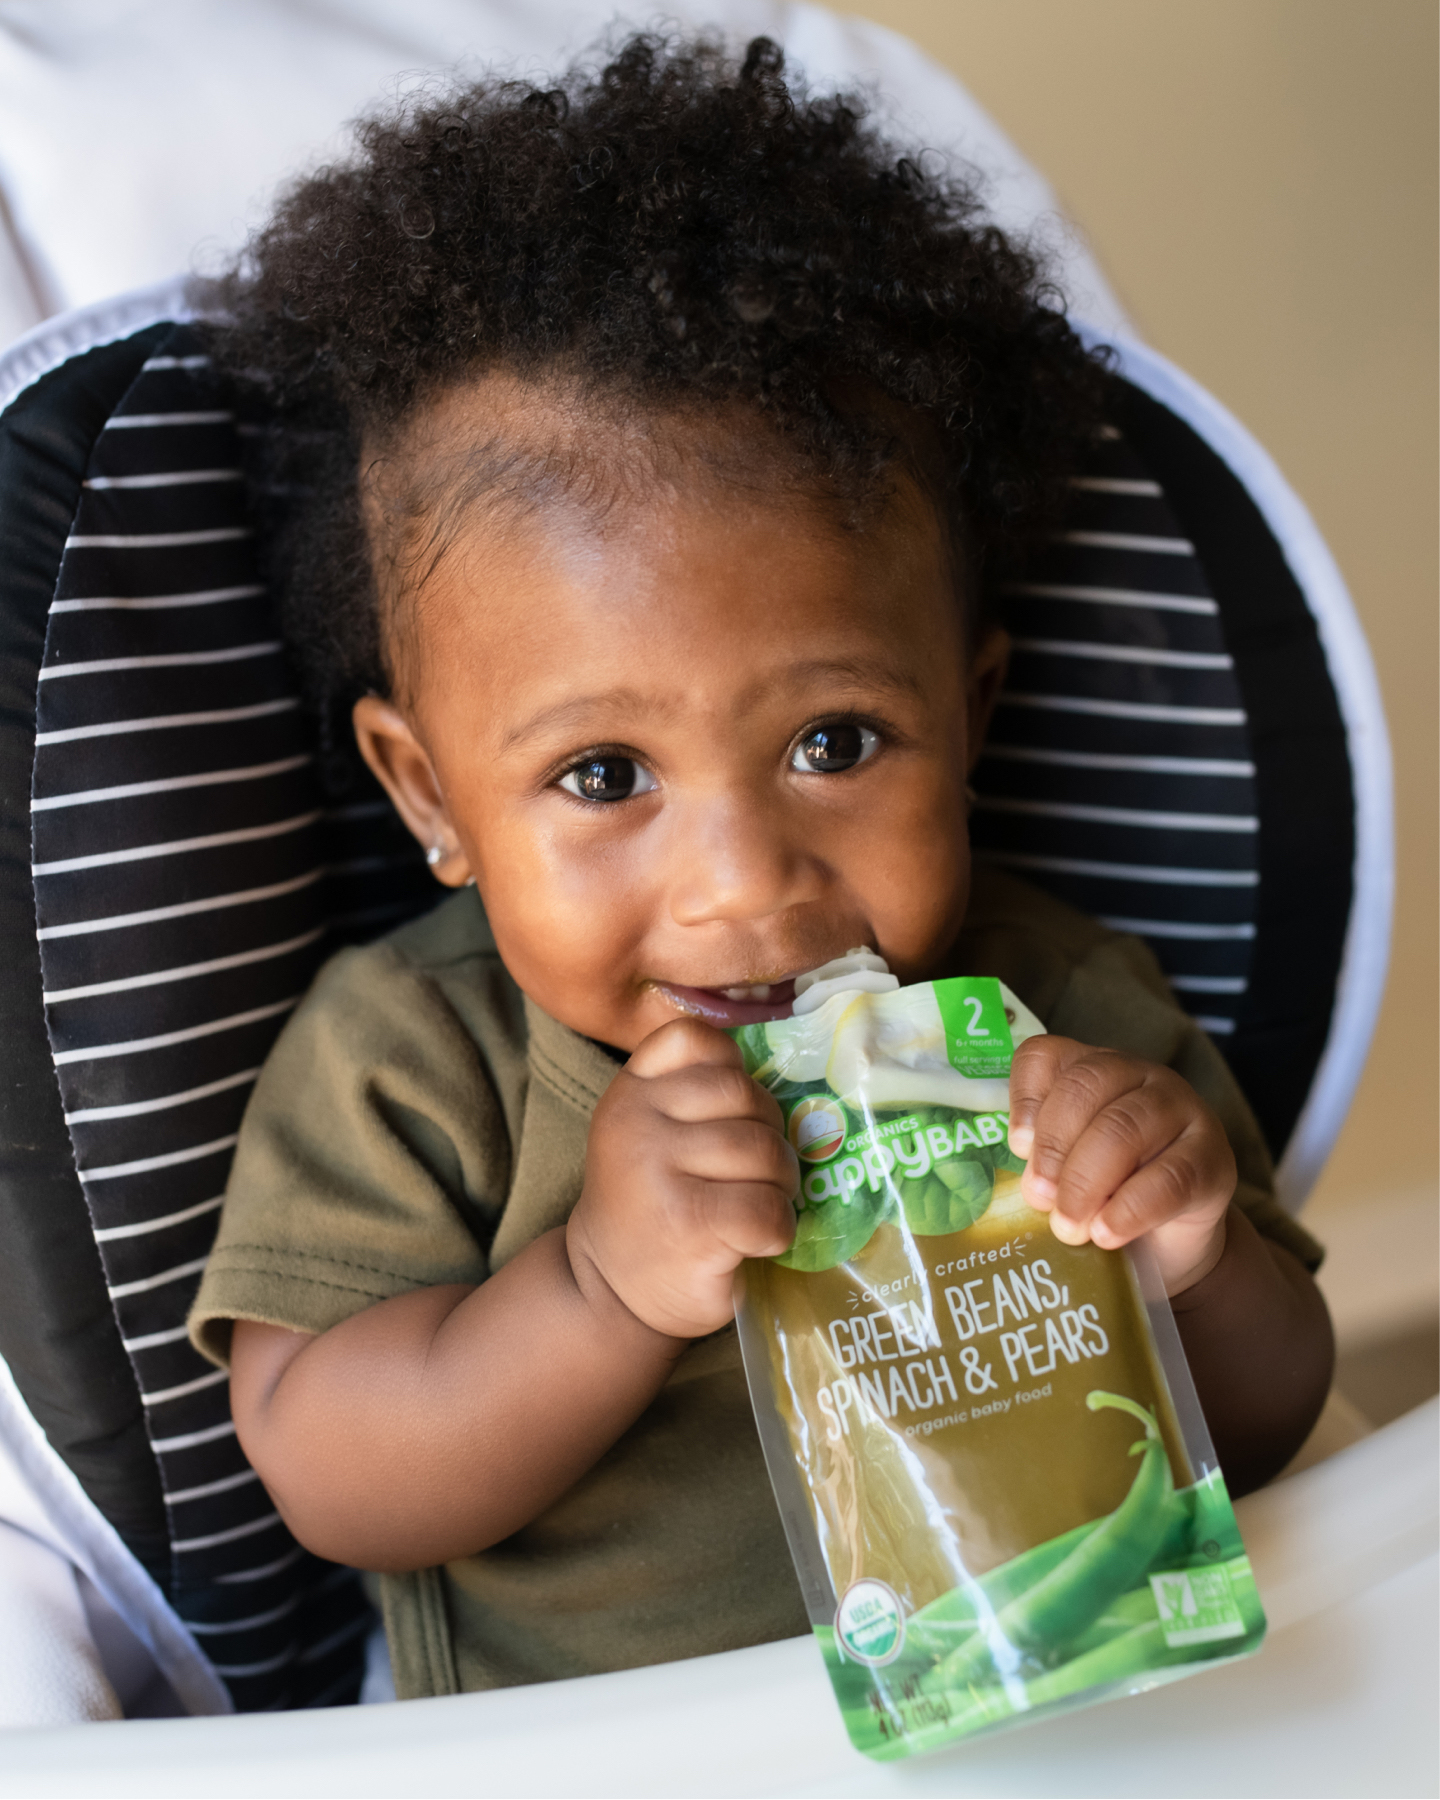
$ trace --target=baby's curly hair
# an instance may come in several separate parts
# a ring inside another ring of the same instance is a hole
[[[971,603],[1054,519],[1068,474],[1099,423],[1104,365],[1073,334],[1034,254],[985,221],[976,187],[898,152],[870,123],[856,97],[809,95],[786,79],[780,48],[757,38],[738,61],[713,42],[631,35],[600,68],[575,67],[553,88],[499,79],[420,99],[358,127],[359,158],[301,181],[207,300],[213,353],[223,375],[254,401],[257,498],[269,513],[272,571],[287,635],[327,740],[349,739],[341,720],[358,693],[393,689],[372,554],[361,515],[361,441],[392,439],[428,400],[487,370],[540,380],[561,369],[597,394],[660,410],[750,406],[788,443],[819,484],[853,494],[874,484],[923,437]],[[897,408],[918,427],[896,432]]]

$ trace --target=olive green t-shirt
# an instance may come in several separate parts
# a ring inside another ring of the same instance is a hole
[[[474,890],[463,890],[424,918],[367,947],[343,951],[327,963],[270,1054],[244,1118],[217,1239],[189,1324],[198,1347],[223,1366],[236,1318],[320,1333],[377,1301],[427,1285],[481,1282],[540,1235],[564,1222],[581,1192],[589,1118],[618,1065],[604,1050],[547,1016],[520,993],[499,959]],[[567,1494],[510,1539],[437,1570],[382,1577],[381,1593],[398,1694],[408,1697],[511,1685],[679,1659],[804,1633],[809,1627],[761,1456],[733,1326],[691,1345],[646,1413]],[[1174,1000],[1148,950],[999,871],[979,870],[953,972],[999,976],[1055,1032],[1169,1065],[1187,1079],[1223,1120],[1241,1171],[1237,1200],[1260,1231],[1315,1265],[1319,1249],[1274,1199],[1270,1164],[1256,1124],[1221,1056]]]

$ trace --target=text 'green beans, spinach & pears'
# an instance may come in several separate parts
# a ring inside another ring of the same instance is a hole
[[[877,1759],[904,1757],[1003,1724],[1155,1685],[1259,1648],[1266,1621],[1163,1292],[1143,1247],[1120,1252],[1063,1245],[1021,1197],[1022,1164],[1008,1148],[1008,1075],[1015,1046],[1044,1027],[1000,982],[961,978],[901,988],[874,955],[855,953],[799,981],[794,1017],[734,1031],[750,1073],[777,1097],[802,1171],[795,1240],[784,1255],[742,1267],[736,1314],[763,1446],[808,1608],[853,1744]]]

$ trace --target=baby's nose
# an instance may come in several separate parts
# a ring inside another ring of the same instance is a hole
[[[823,862],[808,846],[796,842],[780,820],[762,806],[744,799],[726,798],[696,810],[672,839],[669,889],[671,916],[681,925],[760,919],[819,899],[827,885]]]

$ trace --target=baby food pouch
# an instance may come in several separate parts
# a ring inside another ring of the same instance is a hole
[[[1145,1247],[1121,1252],[1063,1245],[1020,1195],[1021,1163],[1008,1148],[1008,1075],[1015,1046],[1044,1027],[996,980],[959,978],[900,989],[872,956],[857,974],[816,982],[794,1017],[734,1031],[750,1073],[777,1097],[803,1172],[792,1248],[740,1270],[737,1313],[744,1360],[767,1462],[812,1622],[853,1744],[878,1760],[908,1756],[998,1725],[1146,1688],[1260,1647],[1265,1617],[1162,1288]]]

